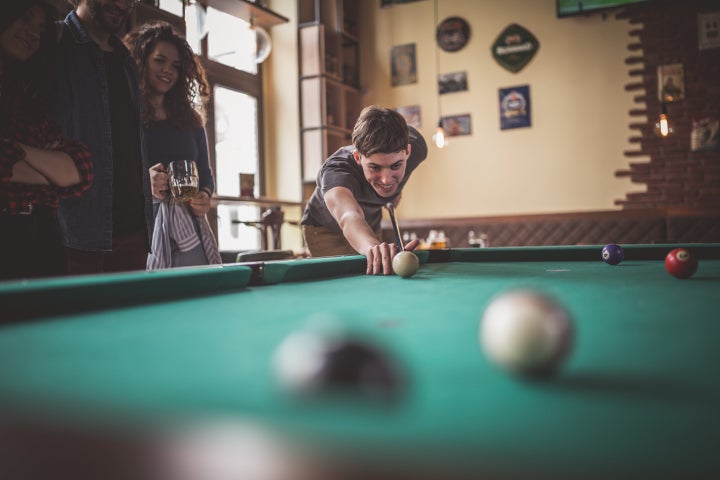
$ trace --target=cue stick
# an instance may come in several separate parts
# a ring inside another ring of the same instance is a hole
[[[395,217],[394,210],[392,202],[387,202],[386,207],[389,213],[393,228],[397,244],[401,251],[404,251],[404,246],[402,241],[398,224]]]

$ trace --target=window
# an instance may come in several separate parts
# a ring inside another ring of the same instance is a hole
[[[158,6],[159,8],[175,15],[179,17],[183,17],[183,4],[182,0],[159,0]]]
[[[215,165],[216,187],[219,196],[240,196],[240,173],[253,174],[257,178],[259,162],[258,155],[257,115],[258,103],[256,98],[248,94],[219,85],[214,86],[213,99],[215,142]],[[221,250],[236,250],[259,249],[259,230],[252,225],[236,223],[240,221],[252,222],[259,220],[259,208],[254,206],[218,205],[218,240]],[[258,195],[257,181],[254,194]]]
[[[210,7],[206,9],[192,3],[184,9],[188,41],[201,56],[213,91],[212,101],[208,108],[208,122],[207,127],[211,161],[216,180],[216,192],[221,197],[240,197],[240,173],[255,175],[255,195],[263,194],[262,141],[262,81],[260,69],[254,60],[256,48],[255,35],[247,21]],[[260,248],[260,231],[251,224],[260,220],[260,208],[249,205],[234,205],[220,204],[217,210],[217,235],[220,250],[248,250]]]
[[[217,195],[224,197],[238,197],[240,193],[240,173],[253,175],[255,179],[255,196],[264,195],[264,184],[262,73],[255,58],[264,59],[271,50],[269,37],[265,29],[289,20],[263,7],[262,2],[217,0],[153,0],[147,7],[154,16],[141,21],[166,19],[171,17],[179,22],[184,21],[186,38],[204,65],[213,94],[212,102],[208,107],[208,122],[206,126],[209,144],[211,166],[215,174]],[[230,203],[218,205],[216,218],[208,218],[217,235],[220,250],[247,250],[260,248],[260,232],[254,225],[260,218],[260,208],[251,205]],[[251,28],[249,18],[254,18],[256,28]]]
[[[207,28],[212,34],[208,36],[208,58],[226,65],[255,75],[258,69],[255,59],[256,44],[255,33],[251,30],[248,22],[210,7],[207,11]]]

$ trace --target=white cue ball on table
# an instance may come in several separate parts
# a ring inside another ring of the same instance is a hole
[[[404,278],[409,278],[417,272],[419,267],[419,259],[412,251],[401,251],[395,255],[392,261],[393,271],[398,275]]]
[[[558,302],[543,294],[529,290],[515,290],[500,295],[490,302],[482,315],[479,332],[480,343],[488,358],[503,369],[517,375],[528,377],[546,377],[555,373],[571,349],[574,336],[574,329],[570,315]]]

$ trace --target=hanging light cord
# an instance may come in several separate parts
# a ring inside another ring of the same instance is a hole
[[[433,40],[434,44],[436,61],[436,77],[439,78],[440,72],[440,57],[439,48],[437,44],[437,35],[439,26],[438,21],[439,21],[438,8],[438,0],[434,0],[434,33],[435,39]],[[438,90],[437,95],[437,109],[439,120],[442,123],[442,118],[441,105],[440,94]],[[437,78],[436,79],[436,91],[437,89]]]
[[[440,74],[440,54],[437,43],[437,34],[439,26],[438,23],[439,18],[438,11],[438,4],[439,0],[434,0],[434,20],[435,36],[434,43],[435,41],[436,71],[436,82],[435,80],[436,87],[437,103],[438,123],[435,135],[433,137],[434,142],[438,148],[444,148],[447,144],[442,121],[442,117],[440,93],[437,86],[437,82]]]
[[[661,0],[660,5],[660,28],[661,40],[660,51],[658,56],[659,64],[657,74],[659,78],[658,85],[659,92],[658,93],[661,103],[661,112],[655,126],[656,134],[662,137],[666,137],[673,133],[673,129],[669,124],[667,112],[667,104],[664,91],[665,79],[663,76],[664,66],[665,29],[664,2]]]

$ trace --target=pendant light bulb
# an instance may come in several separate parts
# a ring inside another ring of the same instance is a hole
[[[438,148],[444,148],[447,144],[447,142],[445,134],[442,123],[442,119],[438,122],[438,126],[436,132],[433,136],[433,140]]]
[[[668,119],[667,114],[667,108],[665,104],[662,105],[662,110],[655,125],[655,132],[659,137],[664,138],[672,134],[674,130]]]

